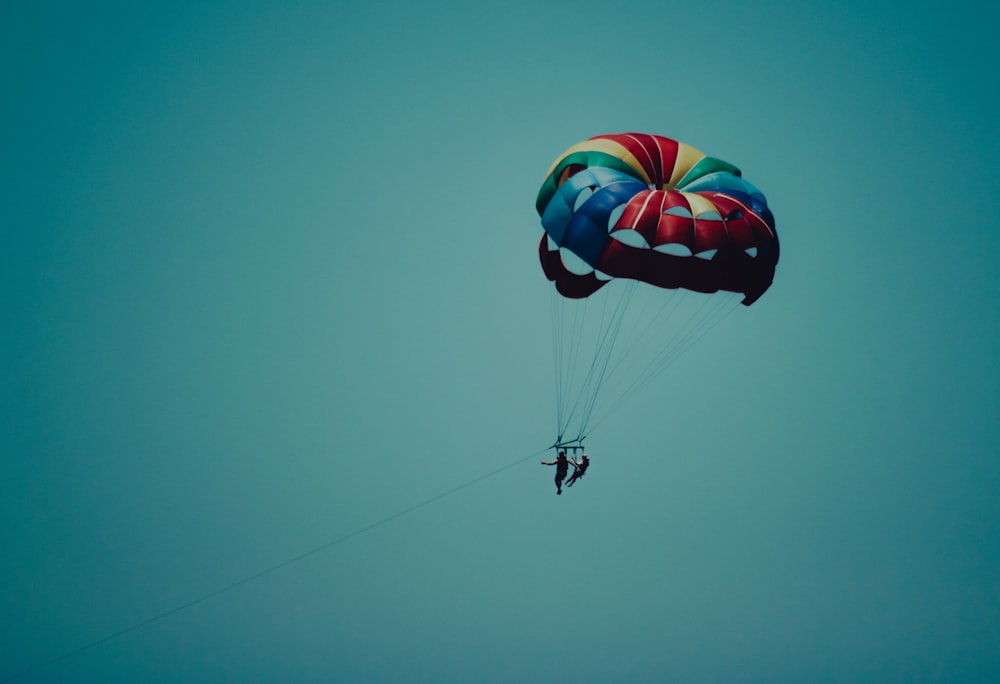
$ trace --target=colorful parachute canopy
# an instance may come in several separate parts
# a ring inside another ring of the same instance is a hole
[[[629,133],[597,136],[569,148],[553,164],[539,192],[536,204],[545,232],[538,247],[543,271],[565,298],[587,298],[612,278],[629,278],[664,288],[681,288],[707,293],[722,290],[744,294],[743,304],[749,306],[770,287],[779,255],[779,245],[773,216],[761,191],[743,179],[739,168],[663,136]],[[576,257],[571,267],[563,257],[567,251]]]

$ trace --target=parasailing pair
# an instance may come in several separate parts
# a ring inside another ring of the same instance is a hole
[[[635,133],[598,135],[569,148],[552,164],[535,201],[544,231],[538,247],[542,270],[552,284],[552,320],[555,363],[557,436],[553,448],[582,448],[584,438],[629,396],[656,377],[738,305],[751,306],[771,286],[780,251],[774,218],[761,191],[742,178],[740,168],[664,136]]]

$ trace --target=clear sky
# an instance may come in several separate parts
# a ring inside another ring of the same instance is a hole
[[[282,2],[7,3],[0,12],[0,293],[0,681],[359,530],[518,460],[524,462],[233,590],[18,679],[25,682],[1000,682],[1000,387],[997,237],[996,9],[985,3],[811,2]],[[592,135],[627,131],[661,133],[734,163],[768,195],[783,251],[773,288],[751,308],[738,310],[592,435],[592,471],[561,497],[535,454],[553,442],[555,415],[549,286],[538,265],[535,195],[549,165],[565,148]]]

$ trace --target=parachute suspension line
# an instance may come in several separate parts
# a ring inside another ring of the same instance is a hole
[[[587,312],[590,302],[590,297],[579,300],[568,300],[556,295],[553,305],[562,310],[572,310],[573,315],[569,325],[564,321],[559,332],[559,339],[555,342],[564,351],[561,382],[563,386],[560,393],[560,406],[558,411],[557,432],[557,443],[562,443],[575,411],[576,404],[569,408],[572,398],[581,391],[575,384],[582,343],[584,327],[588,319]]]
[[[562,329],[565,310],[559,304],[557,291],[553,287],[550,291],[550,307],[553,349],[553,370],[555,378],[555,391],[557,426],[557,442],[562,438],[561,429],[563,401],[563,387],[562,366],[563,362],[562,347]]]
[[[636,286],[636,281],[629,281],[620,299],[613,319],[609,328],[610,337],[606,352],[602,358],[594,389],[589,395],[589,401],[581,420],[579,438],[583,439],[587,432],[587,428],[608,374],[607,370],[615,349],[629,305],[632,300],[632,295]]]
[[[570,356],[572,363],[567,372],[567,376],[570,390],[573,390],[572,381],[577,375],[577,369],[580,363],[581,356],[580,352],[585,336],[584,331],[588,317],[587,312],[590,306],[590,298],[585,298],[579,305],[574,307],[575,316],[570,347]],[[563,436],[572,418],[572,409],[570,415],[565,418],[565,423],[561,425],[560,436]]]
[[[646,384],[647,380],[650,376],[654,377],[674,360],[679,357],[682,351],[688,348],[687,342],[691,339],[694,330],[698,329],[699,323],[704,317],[706,308],[710,308],[716,300],[711,297],[704,297],[695,311],[691,313],[684,325],[679,326],[674,334],[649,361],[642,373],[637,376],[633,384],[636,389]]]
[[[557,446],[580,442],[615,412],[625,399],[657,378],[735,309],[733,298],[719,293],[710,296],[678,289],[665,298],[652,296],[661,292],[633,279],[610,282],[597,295],[577,300],[563,298],[552,288],[551,296],[557,404]],[[588,314],[596,314],[599,307],[600,314],[590,321]]]
[[[665,302],[659,306],[657,311],[648,316],[644,314],[637,320],[645,320],[646,324],[637,334],[633,336],[630,344],[618,357],[617,361],[610,373],[615,374],[628,359],[634,358],[633,354],[640,344],[646,342],[654,325],[661,328],[665,328],[667,323],[671,320],[688,292],[684,290],[678,290],[667,298]],[[647,299],[646,309],[651,308],[651,300]],[[655,344],[663,344],[660,340]]]
[[[693,323],[676,342],[671,348],[666,350],[655,359],[650,371],[640,383],[640,388],[661,374],[680,357],[704,338],[706,334],[735,310],[738,302],[735,298],[721,298],[715,296],[706,301],[692,319]]]
[[[574,410],[584,401],[577,440],[582,440],[587,432],[587,426],[596,405],[607,374],[607,369],[613,354],[637,282],[630,280],[625,283],[622,292],[608,318],[607,313],[608,299],[605,299],[605,307],[601,325],[602,332],[591,365]]]
[[[705,311],[707,307],[711,313],[713,308],[718,309],[719,300],[709,297],[704,300],[685,325],[680,327],[677,332],[648,363],[642,373],[638,374],[633,382],[622,394],[622,398],[644,387],[661,374],[697,341],[704,335],[698,331],[707,331],[704,327],[704,321],[707,317]]]
[[[732,298],[719,299],[717,294],[713,302],[706,300],[690,318],[687,324],[673,336],[654,359],[646,365],[645,371],[637,375],[631,384],[627,386],[609,406],[606,412],[602,414],[592,429],[596,429],[601,424],[605,422],[623,402],[626,397],[638,391],[650,383],[663,373],[674,363],[738,308],[738,299]]]
[[[592,375],[595,361],[600,352],[601,344],[601,339],[597,338],[593,352],[590,368],[578,387],[571,385],[571,395],[575,395],[575,399],[564,422],[560,425],[559,434],[561,440],[573,419],[578,409],[583,396],[587,389]],[[580,356],[580,349],[584,335],[582,326],[574,329],[574,336],[571,342],[573,346],[572,356],[574,361],[569,377],[571,383],[577,377],[576,368],[576,362]],[[601,313],[600,324],[597,330],[604,330],[607,311],[607,297],[605,293]],[[589,297],[582,300],[579,307],[584,309],[584,315],[589,304]]]
[[[663,348],[669,347],[680,334],[683,329],[682,321],[675,329],[672,336],[665,340],[650,338],[654,329],[661,332],[671,327],[669,324],[675,316],[690,293],[684,290],[677,290],[661,304],[654,306],[652,298],[646,298],[645,305],[639,318],[634,320],[646,322],[632,337],[629,345],[617,358],[616,362],[608,375],[620,377],[630,383],[623,388],[617,387],[615,398],[610,401],[594,427],[600,425],[633,390],[656,360]],[[636,373],[640,366],[634,359],[641,358],[643,354],[635,354],[637,348],[644,344],[654,345],[661,349],[645,367]],[[620,370],[628,363],[631,370]]]
[[[556,385],[557,443],[562,441],[566,429],[571,418],[566,415],[567,405],[574,390],[573,383],[576,373],[583,328],[587,320],[586,311],[590,299],[585,299],[581,302],[565,300],[553,287],[551,291],[551,310],[552,316],[554,369],[556,376]],[[571,309],[572,315],[567,322],[567,313]]]

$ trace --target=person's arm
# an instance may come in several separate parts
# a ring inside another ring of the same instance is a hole
[[[548,462],[543,462],[545,461],[539,463],[546,465],[555,465],[556,463],[556,461]]]

